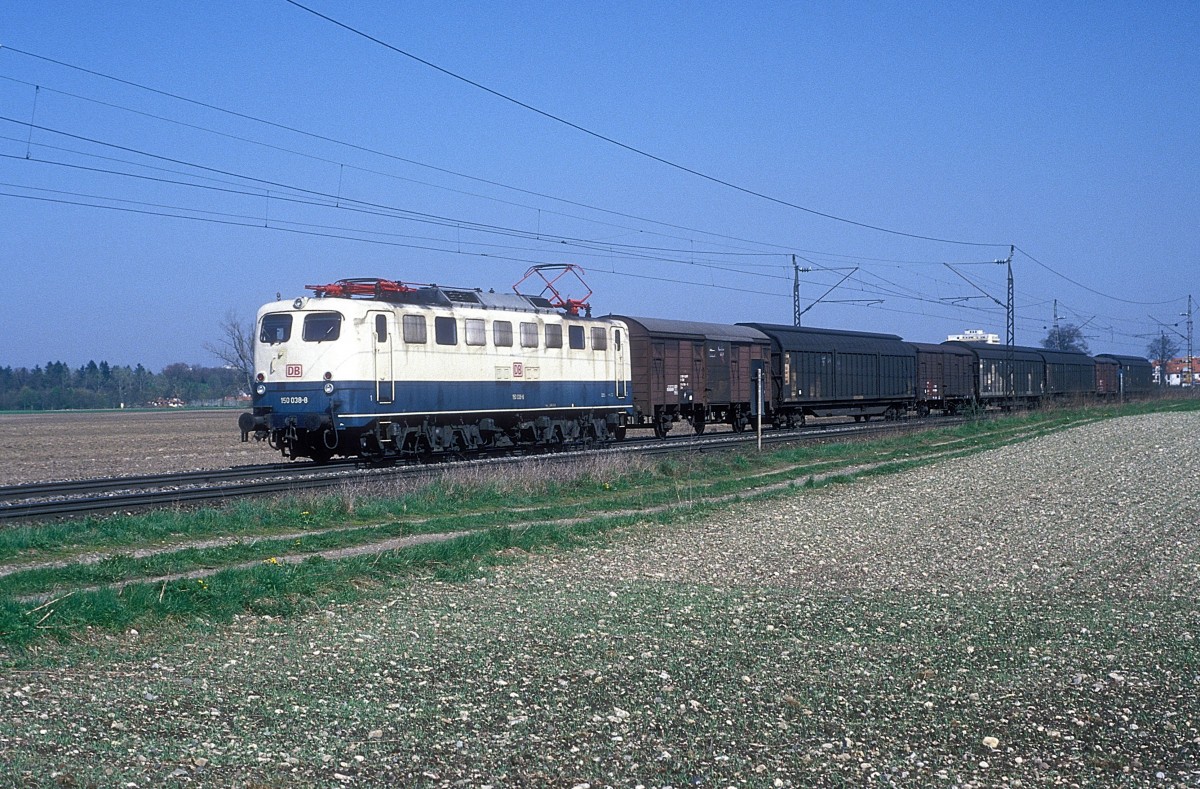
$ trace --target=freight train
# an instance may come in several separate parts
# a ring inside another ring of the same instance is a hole
[[[1032,407],[1051,400],[1138,396],[1151,392],[1151,364],[1139,357],[1077,353],[969,342],[908,343],[897,335],[756,323],[725,324],[618,315],[592,317],[584,299],[564,299],[543,274],[547,287],[535,296],[360,278],[307,287],[314,295],[264,304],[257,314],[252,411],[238,417],[242,440],[265,440],[285,456],[324,462],[337,455],[378,461],[600,444],[624,439],[629,428],[652,429],[660,438],[682,421],[699,433],[714,422],[744,431],[760,413],[766,426],[794,427],[816,416],[843,416],[861,420],[991,407]]]

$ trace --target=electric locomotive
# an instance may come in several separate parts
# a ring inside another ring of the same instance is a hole
[[[264,440],[288,458],[308,457],[320,463],[340,455],[376,460],[589,444],[623,439],[632,410],[627,325],[614,318],[592,318],[583,300],[534,296],[372,279],[355,279],[308,287],[315,295],[265,304],[257,314],[253,408],[238,419],[243,440]]]

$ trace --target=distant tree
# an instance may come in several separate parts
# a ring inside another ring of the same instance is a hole
[[[1050,350],[1071,351],[1089,353],[1088,345],[1080,327],[1068,323],[1051,329],[1041,343],[1042,347]]]
[[[1175,339],[1162,331],[1159,336],[1149,343],[1146,350],[1148,357],[1154,362],[1160,365],[1160,386],[1166,386],[1167,381],[1166,368],[1166,363],[1180,352],[1180,345]]]
[[[164,367],[159,377],[159,394],[165,397],[186,400],[190,398],[193,378],[191,365],[181,362],[175,362]]]
[[[247,322],[230,310],[219,324],[222,338],[216,343],[205,343],[204,348],[230,367],[238,371],[245,382],[245,393],[253,390],[255,326],[253,321]]]
[[[124,408],[129,401],[133,376],[132,370],[127,366],[116,366],[111,368],[109,372],[112,390],[115,395],[116,402],[119,407]]]

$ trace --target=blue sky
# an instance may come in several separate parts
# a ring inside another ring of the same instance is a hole
[[[508,290],[534,262],[572,262],[585,268],[595,311],[731,322],[792,320],[792,253],[801,257],[804,325],[889,332],[930,342],[972,327],[1004,334],[1005,267],[993,264],[1015,246],[1016,342],[1037,345],[1051,323],[1056,299],[1062,321],[1084,324],[1092,352],[1141,353],[1162,322],[1183,333],[1188,293],[1200,299],[1200,174],[1196,144],[1200,136],[1200,6],[1195,3],[462,3],[302,2],[375,39],[578,126],[706,176],[686,172],[530,111],[280,0],[249,3],[27,2],[0,7],[0,224],[6,291],[0,366],[102,360],[120,364],[216,363],[203,346],[219,339],[218,323],[228,311],[249,318],[262,302],[344,277],[376,277]]]

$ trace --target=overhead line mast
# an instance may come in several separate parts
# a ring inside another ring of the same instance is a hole
[[[811,271],[811,267],[799,268],[797,261],[797,255],[793,254],[791,255],[794,276],[793,281],[793,324],[796,328],[801,326],[801,318],[803,311],[801,307],[800,286],[800,273],[806,273]]]
[[[1015,389],[1015,354],[1014,350],[1015,334],[1014,282],[1012,268],[1012,261],[1015,250],[1015,245],[1010,245],[1010,255],[1004,260],[996,260],[997,264],[1004,263],[1007,268],[1006,338],[1006,363],[1009,375],[1009,395],[1015,401],[1016,394]]]
[[[1187,310],[1186,314],[1187,318],[1187,363],[1185,373],[1186,383],[1183,384],[1190,387],[1194,382],[1193,359],[1193,330],[1194,324],[1193,313],[1193,299],[1189,293]]]

